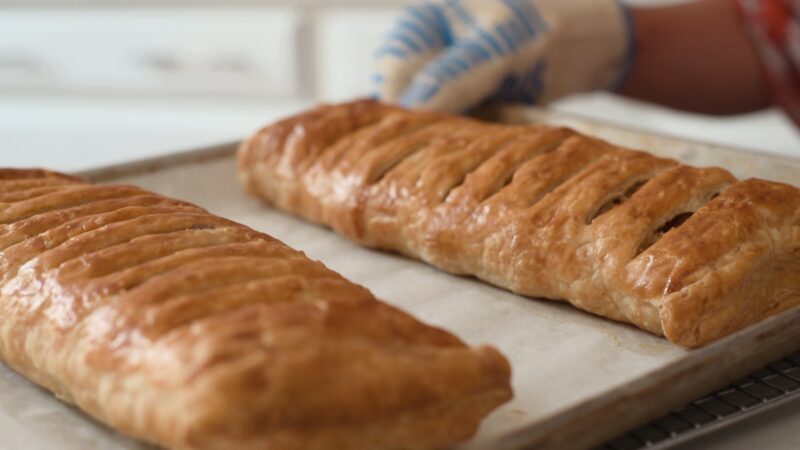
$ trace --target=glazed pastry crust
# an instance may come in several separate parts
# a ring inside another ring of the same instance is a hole
[[[509,363],[490,346],[470,348],[453,335],[420,322],[403,312],[376,300],[370,292],[271,237],[209,213],[196,206],[129,186],[100,186],[42,170],[0,170],[0,357],[7,365],[119,431],[173,449],[351,450],[441,448],[469,438],[487,413],[511,397]]]
[[[413,112],[367,100],[320,107],[264,128],[242,144],[239,153],[239,175],[247,190],[278,207],[332,228],[358,243],[415,257],[453,273],[471,275],[526,296],[566,300],[577,307],[614,320],[628,322],[683,346],[698,347],[800,303],[800,202],[800,190],[792,186],[760,180],[738,181],[724,169],[690,167],[642,152],[625,149],[561,128],[537,125],[500,125],[432,112]]]

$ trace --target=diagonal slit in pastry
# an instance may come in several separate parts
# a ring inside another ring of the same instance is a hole
[[[8,224],[0,224],[0,252],[27,239],[42,235],[54,229],[83,218],[105,213],[112,213],[126,207],[153,207],[169,205],[179,207],[183,203],[175,201],[167,201],[152,194],[150,195],[141,195],[124,198],[115,198],[93,201],[59,210],[48,211]]]
[[[532,208],[536,206],[546,197],[573,180],[590,170],[600,159],[599,155],[598,157],[592,158],[566,171],[559,177],[545,186],[529,199],[523,204],[523,208]]]
[[[516,163],[511,170],[502,177],[492,190],[487,192],[485,196],[479,200],[482,202],[488,201],[498,194],[511,184],[519,170],[529,161],[540,156],[557,151],[567,139],[565,138],[556,142],[545,145],[533,152],[532,152]]]
[[[64,191],[71,188],[76,189],[81,186],[76,184],[74,186],[54,185],[48,185],[16,190],[6,190],[0,191],[0,203],[10,203],[34,199],[54,192]]]
[[[691,218],[701,206],[691,210],[681,212],[674,215],[660,226],[645,236],[634,255],[634,258],[643,253],[661,239],[665,235],[672,230],[678,228]],[[701,203],[704,206],[720,195],[719,190],[710,194],[707,200]]]
[[[137,194],[148,194],[144,190],[131,186],[120,185],[114,186],[100,186],[96,189],[91,189],[83,185],[77,189],[70,189],[45,195],[32,199],[13,203],[0,212],[0,225],[5,225],[24,220],[34,216],[56,210],[61,210],[86,204],[97,201],[126,197]]]
[[[444,188],[440,193],[439,197],[441,202],[447,202],[451,194],[465,183],[468,177],[477,170],[488,160],[495,154],[506,148],[514,142],[514,136],[508,136],[506,139],[500,140],[483,151],[481,156],[476,160],[462,168],[462,175],[458,178],[450,185]]]
[[[364,128],[357,129],[343,136],[335,143],[326,147],[325,152],[340,150],[333,154],[332,165],[339,165],[347,162],[354,158],[364,157],[362,153],[365,149],[358,146],[346,146],[341,144],[348,139],[355,138],[365,130],[373,130],[374,135],[369,140],[371,149],[366,150],[373,151],[380,147],[384,148],[388,146],[395,145],[403,139],[407,139],[423,132],[430,127],[437,123],[435,121],[425,122],[425,120],[404,125],[399,128],[391,130],[393,133],[381,134],[381,122],[376,123]]]
[[[407,149],[399,154],[393,157],[371,175],[367,180],[367,184],[375,184],[379,182],[394,169],[398,167],[401,163],[426,147],[426,143],[416,143]]]
[[[629,199],[652,179],[654,177],[649,175],[646,179],[637,181],[630,185],[621,193],[608,200],[599,207],[595,213],[588,216],[586,222],[587,225],[591,224],[599,217],[619,206],[624,203]]]

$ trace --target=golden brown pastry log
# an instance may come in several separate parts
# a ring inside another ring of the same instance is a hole
[[[440,448],[471,437],[483,416],[511,397],[507,361],[491,347],[468,348],[459,339],[380,302],[364,289],[271,237],[210,214],[200,208],[133,187],[92,185],[47,171],[0,169],[0,358],[12,368],[121,432],[175,449],[352,450]]]
[[[792,186],[755,179],[740,182],[720,168],[695,168],[605,143],[562,128],[534,125],[515,126],[484,123],[470,119],[429,112],[412,112],[368,100],[333,106],[324,106],[266,127],[242,144],[239,155],[239,174],[248,191],[279,207],[332,228],[363,245],[402,252],[454,273],[469,274],[523,295],[565,300],[586,311],[632,324],[684,346],[697,347],[800,303],[800,190]]]

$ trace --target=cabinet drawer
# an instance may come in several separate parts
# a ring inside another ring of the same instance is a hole
[[[294,96],[299,90],[297,72],[297,41],[301,17],[293,9],[274,7],[117,8],[82,8],[6,10],[0,15],[0,90],[19,90],[33,88],[63,91],[168,94],[234,94],[279,97]]]

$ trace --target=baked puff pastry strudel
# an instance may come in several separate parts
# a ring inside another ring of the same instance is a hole
[[[97,186],[44,170],[0,170],[0,359],[12,368],[119,431],[166,447],[178,449],[358,450],[439,448],[469,438],[485,414],[511,397],[507,360],[491,347],[469,348],[457,338],[376,300],[368,291],[269,236],[211,214],[198,207],[129,186]]]
[[[363,245],[405,253],[453,273],[472,275],[526,296],[565,300],[579,308],[615,320],[628,322],[682,346],[697,347],[800,303],[800,190],[793,186],[755,179],[738,181],[724,169],[689,167],[678,162],[619,147],[561,128],[537,125],[500,125],[432,112],[413,112],[369,101],[321,107],[265,127],[240,146],[239,175],[248,190],[272,204],[326,226]]]

